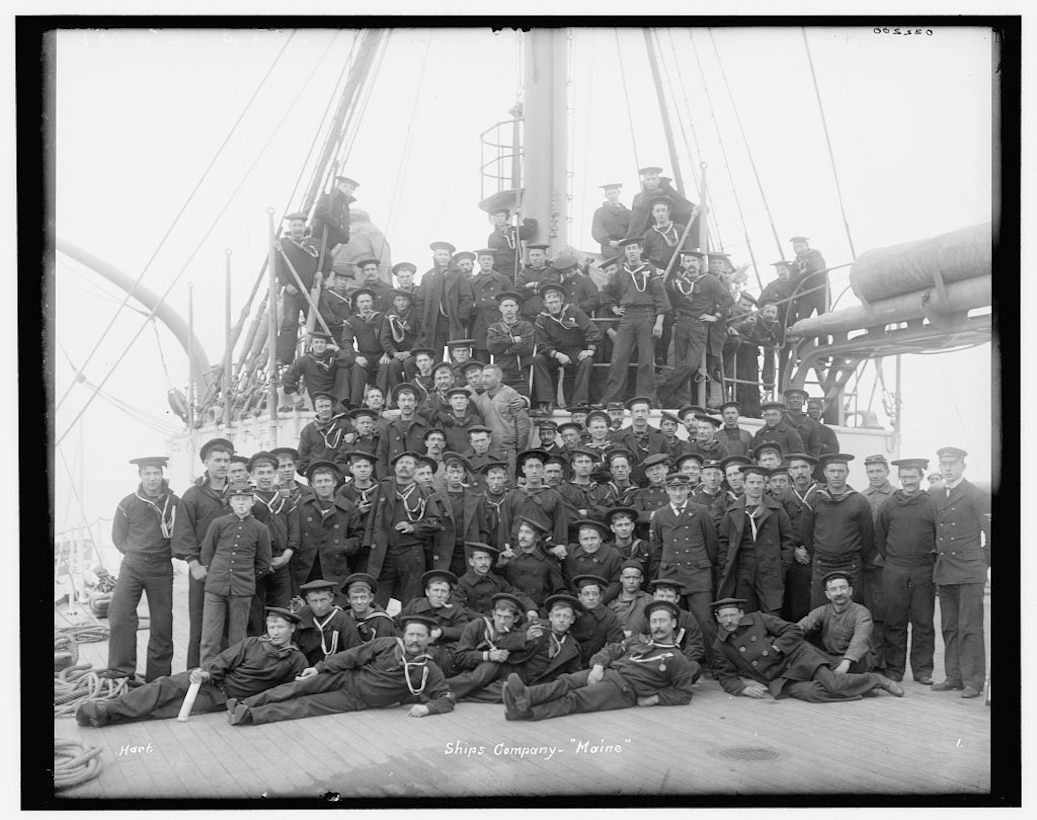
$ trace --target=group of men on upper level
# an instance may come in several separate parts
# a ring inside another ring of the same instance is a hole
[[[795,261],[776,263],[778,274],[757,299],[742,290],[728,254],[698,250],[700,210],[674,189],[658,167],[641,168],[643,186],[629,210],[619,202],[621,184],[605,184],[606,202],[595,212],[592,232],[606,258],[597,263],[608,279],[600,292],[584,263],[565,251],[549,261],[546,244],[532,243],[539,225],[532,217],[512,225],[510,208],[490,209],[494,228],[484,249],[460,252],[449,241],[432,242],[433,264],[415,285],[417,266],[407,261],[392,265],[395,289],[381,280],[381,260],[373,258],[354,261],[352,269],[331,267],[334,248],[348,240],[348,207],[357,182],[340,176],[332,196],[318,203],[311,231],[302,212],[288,215],[288,231],[276,244],[276,277],[284,288],[284,310],[277,355],[286,394],[297,392],[301,381],[333,394],[347,410],[362,406],[367,386],[376,384],[386,396],[403,380],[428,387],[427,367],[441,357],[446,345],[468,339],[466,360],[502,365],[505,382],[531,401],[533,413],[552,410],[561,395],[565,404],[623,400],[632,394],[648,396],[662,407],[693,401],[698,381],[727,379],[746,416],[758,417],[761,394],[760,355],[763,351],[762,392],[774,390],[787,323],[827,309],[827,270],[823,259],[800,235],[792,239]],[[300,313],[311,315],[308,353],[294,361]],[[594,362],[610,363],[607,377],[595,378]],[[319,271],[331,277],[320,288],[314,285]],[[660,380],[656,372],[670,361],[674,366]],[[628,388],[629,366],[636,364],[636,377]],[[418,356],[430,350],[424,369]],[[572,382],[568,391],[556,381]]]

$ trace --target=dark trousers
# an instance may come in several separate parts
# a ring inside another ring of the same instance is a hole
[[[304,294],[300,292],[291,294],[286,291],[283,299],[284,313],[277,339],[276,350],[276,359],[283,364],[290,364],[295,358],[300,320],[300,312],[306,314],[310,306]]]
[[[786,577],[786,585],[783,608],[783,619],[795,622],[806,615],[810,609],[812,570],[811,564],[800,564],[793,559]]]
[[[853,673],[836,674],[828,666],[820,666],[815,671],[813,681],[789,682],[782,691],[781,695],[815,703],[857,699],[878,686],[879,676],[874,673],[857,674]]]
[[[563,369],[564,375],[572,377],[573,384],[567,404],[587,404],[589,400],[589,385],[594,362],[593,357],[577,362],[580,350],[563,350],[573,361],[568,365],[561,365],[555,359],[539,354],[533,359],[533,368],[535,395],[535,401],[543,403],[555,403],[557,378],[559,368]]]
[[[225,624],[227,628],[227,643],[231,646],[242,641],[245,637],[252,596],[227,595],[206,591],[204,597],[203,623],[200,648],[201,664],[215,658],[222,650]]]
[[[378,590],[375,596],[375,602],[384,609],[390,598],[394,597],[404,605],[412,599],[422,594],[421,577],[426,570],[425,553],[421,546],[416,545],[403,548],[388,547],[378,579]]]
[[[200,665],[200,650],[204,609],[205,593],[205,581],[195,579],[189,571],[188,577],[189,637],[186,660],[187,669],[194,669]]]
[[[708,342],[710,324],[687,317],[681,317],[674,323],[674,368],[659,386],[658,395],[661,406],[665,407],[674,406],[694,400],[691,390],[691,379],[702,364],[702,355]]]
[[[355,364],[351,368],[348,404],[355,409],[362,406],[368,384],[378,384],[381,367],[379,363],[382,354],[381,350],[376,352],[363,352],[358,354],[366,359],[367,363],[366,367]]]
[[[654,308],[645,306],[627,307],[626,313],[620,318],[613,348],[612,360],[605,394],[602,398],[603,403],[622,399],[627,375],[627,366],[635,350],[637,351],[637,381],[636,394],[655,400],[656,394],[656,385],[654,369],[654,352],[655,340],[652,335],[655,319]]]
[[[126,694],[105,702],[110,723],[127,722],[152,719],[167,719],[177,716],[190,685],[190,672],[185,671],[171,676],[161,677],[145,685],[128,690]],[[209,681],[201,685],[192,709],[192,715],[219,711],[225,708],[226,696],[222,690]]]
[[[885,598],[883,588],[884,567],[872,567],[864,570],[865,585],[864,596],[864,603],[872,615],[873,623],[872,643],[875,655],[875,668],[881,670],[886,668],[885,620],[886,616]]]
[[[490,684],[505,679],[510,673],[515,672],[525,679],[521,672],[521,668],[512,664],[487,661],[479,664],[473,669],[460,672],[447,679],[447,684],[454,693],[456,699],[471,698],[484,692]],[[473,698],[483,702],[500,702],[500,687],[498,686],[487,696]]]
[[[665,314],[663,323],[662,334],[655,344],[655,362],[657,366],[665,366],[667,363],[667,358],[672,337],[674,324],[673,312]]]
[[[354,711],[365,709],[366,705],[354,692],[351,685],[352,673],[348,672],[324,673],[304,679],[282,684],[250,697],[243,702],[248,705],[253,724],[260,724]]]
[[[130,552],[123,557],[115,589],[108,610],[110,632],[108,662],[108,669],[122,676],[135,675],[137,662],[137,631],[139,623],[137,609],[142,594],[146,593],[149,612],[149,636],[145,679],[149,682],[170,674],[174,648],[172,603],[173,571],[170,559],[152,559]]]
[[[712,645],[717,633],[717,625],[710,604],[713,599],[712,593],[707,591],[684,594],[682,598],[682,607],[695,618],[702,632],[705,646],[705,660],[707,666],[712,667],[713,661],[713,650]]]
[[[532,720],[541,720],[559,717],[574,713],[597,712],[631,707],[636,705],[637,698],[634,691],[616,671],[606,668],[604,677],[598,684],[588,685],[587,680],[591,670],[562,675],[550,683],[529,686],[527,690],[532,713]]]
[[[759,575],[757,565],[754,559],[750,557],[744,557],[740,554],[737,559],[735,575],[735,584],[734,597],[746,599],[746,612],[763,611],[770,615],[780,616],[781,606],[774,609],[762,608],[759,602],[767,597],[767,591],[763,585],[763,580]]]
[[[375,383],[382,390],[388,407],[392,389],[398,384],[412,381],[417,369],[415,357],[411,356],[404,360],[393,359],[386,365],[379,367]],[[361,403],[364,396],[361,396]]]
[[[983,605],[984,583],[939,585],[941,627],[945,648],[944,664],[946,681],[956,685],[968,685],[981,692],[985,683],[985,647],[983,629],[984,614]]]
[[[843,571],[851,576],[851,584],[854,590],[853,600],[858,603],[865,604],[865,589],[866,581],[862,572],[860,559],[855,556],[852,560],[834,562],[829,559],[820,559],[815,555],[812,565],[810,609],[828,604],[825,594],[824,585],[821,579],[829,573],[838,570]]]
[[[935,586],[932,580],[933,565],[930,561],[918,566],[900,566],[886,562],[883,574],[883,592],[885,607],[885,667],[889,676],[902,678],[905,672],[908,652],[908,629],[910,624],[911,637],[910,660],[913,678],[932,677],[935,642],[934,616],[935,602]]]
[[[290,564],[286,564],[272,573],[256,580],[256,592],[251,599],[247,630],[247,635],[256,636],[265,634],[265,622],[266,618],[265,607],[270,606],[287,608],[292,597]]]

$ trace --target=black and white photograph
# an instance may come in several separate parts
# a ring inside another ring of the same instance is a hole
[[[19,293],[21,346],[31,345],[43,392],[32,401],[49,458],[46,492],[22,518],[22,564],[28,556],[27,515],[49,521],[54,548],[52,617],[45,583],[21,610],[22,624],[54,621],[54,760],[24,803],[62,809],[333,806],[340,808],[1013,805],[1020,799],[1019,723],[994,731],[1019,710],[1019,647],[993,629],[1018,618],[1018,530],[993,537],[1002,474],[1002,347],[998,303],[1019,302],[1017,143],[1019,18],[288,17],[16,18],[19,63],[38,73],[19,80],[18,152],[41,166],[19,172],[19,282],[41,280],[39,293]],[[991,617],[993,542],[1013,583]]]

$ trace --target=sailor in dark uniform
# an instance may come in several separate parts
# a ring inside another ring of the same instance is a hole
[[[302,212],[296,212],[284,217],[288,222],[288,232],[275,242],[275,276],[278,283],[284,287],[284,315],[277,339],[276,356],[279,365],[287,365],[294,359],[299,327],[299,314],[308,315],[310,308],[307,296],[311,297],[320,254],[319,240],[307,235],[306,226],[307,214]]]
[[[523,218],[521,227],[508,224],[511,212],[508,208],[496,208],[489,213],[494,229],[487,239],[487,247],[493,249],[495,256],[494,269],[515,281],[518,268],[518,260],[522,257],[521,241],[527,241],[535,236],[538,225],[537,219]]]
[[[313,236],[316,241],[323,244],[321,272],[325,274],[331,270],[334,259],[333,253],[339,245],[349,244],[350,236],[350,204],[356,201],[352,194],[360,184],[346,176],[340,175],[335,177],[335,186],[330,193],[323,194],[318,201],[313,218]]]
[[[829,299],[829,286],[827,266],[819,250],[809,248],[809,238],[804,236],[793,236],[790,240],[796,258],[792,264],[796,274],[792,282],[797,297],[793,300],[794,318],[790,321],[790,325],[815,313],[820,315],[828,311]]]
[[[471,283],[474,299],[470,329],[474,343],[475,357],[485,364],[490,361],[487,343],[487,330],[490,325],[500,320],[501,316],[497,299],[498,295],[512,289],[512,281],[509,276],[494,269],[494,261],[495,257],[493,249],[486,248],[476,251],[479,270],[472,278]]]
[[[599,243],[602,256],[606,258],[616,255],[621,240],[627,236],[631,218],[631,211],[620,200],[622,183],[611,183],[601,186],[607,199],[593,214],[591,234],[594,240]]]
[[[397,633],[395,622],[382,607],[375,603],[374,597],[378,589],[378,583],[374,577],[364,572],[358,572],[347,577],[341,586],[342,596],[346,605],[344,611],[355,623],[362,641],[366,643],[380,637],[395,637]]]
[[[668,601],[654,601],[646,607],[651,636],[634,636],[603,648],[590,659],[590,670],[560,676],[554,682],[527,687],[517,673],[508,677],[503,695],[507,720],[541,720],[582,712],[594,712],[635,706],[686,705],[691,701],[696,669],[676,644],[678,608]]]
[[[567,254],[558,256],[551,265],[561,274],[561,285],[565,290],[565,301],[581,310],[589,316],[593,316],[600,306],[600,292],[596,284],[587,273],[587,262],[581,267],[574,256]]]
[[[361,641],[356,625],[352,618],[333,602],[336,582],[318,579],[301,586],[300,591],[306,602],[297,614],[300,620],[295,637],[297,645],[306,657],[307,665],[311,666],[340,651],[360,645]]]
[[[587,574],[574,576],[571,581],[571,587],[575,589],[582,608],[577,614],[572,630],[573,636],[581,646],[581,665],[589,666],[591,657],[606,645],[622,641],[625,636],[617,615],[604,605],[603,596],[609,584],[606,579],[596,575]],[[618,586],[618,568],[621,563],[617,557],[616,573]]]
[[[417,367],[413,361],[413,352],[420,330],[419,313],[413,305],[414,293],[400,289],[392,290],[393,303],[391,309],[384,315],[379,334],[379,342],[383,351],[382,362],[378,372],[377,385],[386,395],[397,385],[414,377]]]
[[[343,327],[342,342],[343,349],[352,351],[355,343],[355,359],[350,382],[349,403],[350,407],[358,407],[362,405],[367,385],[379,383],[379,370],[384,352],[380,339],[384,315],[375,307],[376,293],[372,289],[364,287],[353,292],[353,300],[355,311],[346,321]]]
[[[392,308],[392,287],[380,278],[379,271],[381,260],[374,258],[368,258],[353,263],[354,270],[359,271],[362,277],[359,288],[371,291],[374,299],[374,311],[384,313]]]

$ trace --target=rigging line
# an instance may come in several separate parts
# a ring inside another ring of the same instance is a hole
[[[709,35],[724,84],[743,142],[764,207],[778,251],[779,257],[784,259],[783,248],[778,235],[771,211],[747,137],[733,93],[729,84],[723,64],[712,30],[710,28]],[[762,290],[763,285],[754,263],[754,270]],[[750,246],[750,256],[752,256],[752,250]]]
[[[298,92],[276,125],[266,141],[261,147],[255,158],[219,211],[212,220],[187,259],[149,313],[148,317],[137,330],[115,362],[110,367],[97,389],[103,388],[141,334],[149,321],[156,313],[188,268],[193,260],[214,230],[222,217],[245,184],[249,176],[258,164],[296,106],[306,86],[316,71],[316,65],[306,81],[300,84]],[[56,445],[60,443],[75,425],[93,400],[96,390],[76,415],[71,423],[58,439]]]
[[[709,213],[713,215],[713,219],[707,221],[707,241],[716,240],[715,247],[720,248],[724,247],[720,226],[720,222],[715,215],[720,212],[716,207],[715,186],[710,186],[707,190]],[[709,97],[701,62],[691,28],[688,29],[689,40],[702,83],[703,90],[708,101]],[[694,133],[694,122],[689,112],[689,121]],[[715,118],[711,110],[709,116],[713,119],[714,130],[716,130]],[[698,162],[701,164],[703,155],[700,148]],[[696,136],[696,146],[701,145]]]
[[[161,365],[165,375],[167,383],[167,391],[172,390],[173,386],[164,355],[164,353],[160,338],[156,321],[153,319],[150,320],[155,336]]]
[[[715,129],[723,160],[739,219],[742,225],[744,236],[755,269],[755,262],[746,224],[744,213],[733,178],[730,164],[716,117],[711,95],[707,85],[704,81],[703,86],[708,105]],[[700,73],[703,76],[697,48],[694,48],[694,37],[692,41],[696,59]]]
[[[802,27],[802,33],[804,44],[824,132],[828,152],[831,165],[839,203],[852,258],[856,260],[856,255],[845,208],[826,117],[813,62],[805,27]]]
[[[146,413],[123,402],[105,391],[100,391],[100,396],[111,405],[128,416],[135,421],[166,436],[172,436],[181,432],[181,427]],[[85,387],[94,388],[93,384],[85,381]]]
[[[638,169],[638,177],[640,177],[640,163],[637,151],[637,146],[631,107],[620,43],[619,34],[619,29],[614,29],[620,74],[622,81],[628,121],[631,135],[631,140],[635,161],[636,168]]]
[[[78,277],[80,281],[78,285],[84,293],[95,298],[103,299],[119,305],[119,298],[114,295],[105,292],[94,284],[91,279],[87,278],[81,268],[68,264],[62,257],[55,260],[58,266]],[[136,312],[143,316],[147,316],[147,311],[132,305],[125,305],[126,309]],[[67,281],[63,284],[73,288],[78,286]]]
[[[83,368],[87,366],[113,326],[122,308],[130,299],[137,284],[139,284],[185,212],[238,128],[295,35],[293,30],[257,86],[255,90],[215,153],[191,192],[141,271],[132,287],[124,296],[122,304],[112,317],[83,363]],[[71,391],[71,384],[69,388],[57,403],[55,410],[59,409]]]
[[[352,152],[362,124],[378,77],[386,54],[391,35],[390,30],[379,43],[378,48],[371,70],[367,75],[358,91],[360,102],[359,106],[347,124],[348,137],[344,144],[345,149],[341,158],[343,164],[348,158]]]
[[[400,197],[403,180],[408,166],[413,143],[414,123],[416,119],[416,113],[424,84],[425,75],[431,48],[431,42],[435,29],[428,29],[424,55],[410,110],[411,114],[408,118],[408,123],[402,155],[397,167],[397,172],[393,187],[388,214],[386,220],[386,234],[391,234],[395,226],[395,216],[397,209],[397,202]]]

